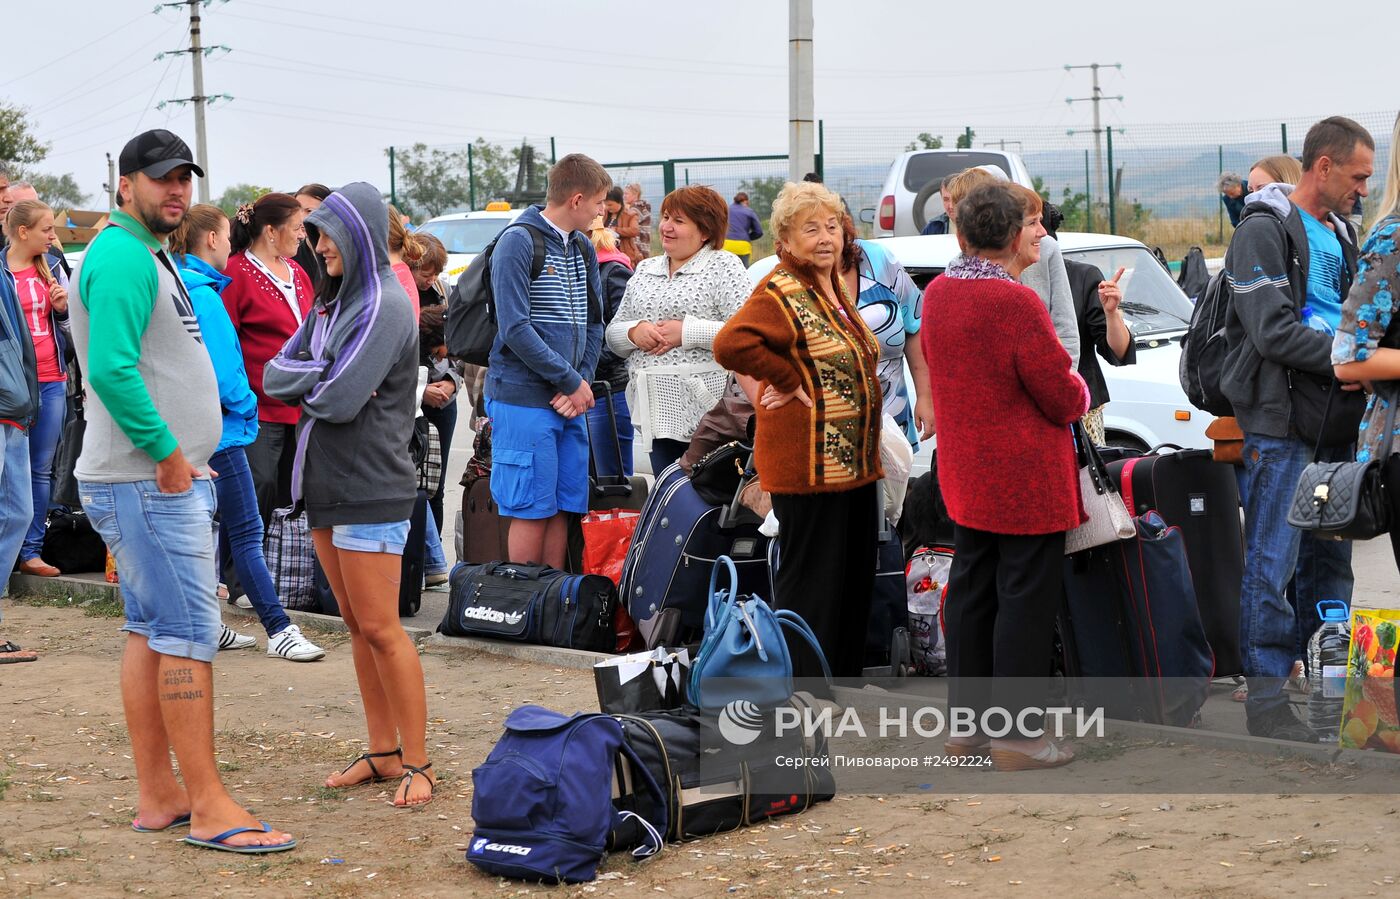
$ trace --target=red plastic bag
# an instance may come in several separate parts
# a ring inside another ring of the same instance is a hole
[[[581,518],[581,528],[584,540],[583,563],[583,573],[607,576],[615,583],[619,583],[626,554],[640,517],[640,512],[626,510],[591,511]]]

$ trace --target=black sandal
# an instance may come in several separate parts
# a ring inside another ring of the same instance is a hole
[[[400,747],[392,751],[377,753],[363,753],[349,764],[346,768],[341,771],[339,775],[344,775],[357,764],[363,761],[369,768],[372,774],[370,779],[345,786],[355,786],[365,783],[379,783],[387,781],[393,778],[381,776],[372,759],[397,756],[402,758],[402,748]]]
[[[401,778],[400,786],[403,790],[405,803],[397,807],[409,807],[428,804],[435,796],[436,780],[427,773],[428,769],[432,768],[432,763],[430,762],[421,767],[405,764],[403,766],[405,771]],[[407,800],[408,791],[410,787],[414,776],[421,776],[430,784],[430,800],[410,805]]]

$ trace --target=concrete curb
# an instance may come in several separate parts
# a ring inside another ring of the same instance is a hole
[[[95,593],[109,599],[120,598],[119,586],[106,582],[102,574],[69,575],[47,578],[15,573],[10,580],[10,592],[16,595],[53,595],[66,589],[74,594]],[[348,629],[341,617],[302,611],[286,610],[289,619],[304,630],[331,633],[346,633]],[[224,621],[231,627],[245,627],[250,624],[258,625],[259,619],[254,611],[223,603],[221,610]],[[411,623],[414,619],[401,619],[406,631],[413,640],[420,641],[433,633],[433,628]]]
[[[1292,742],[1209,730],[1175,727],[1115,719],[1105,719],[1107,734],[1163,742],[1190,744],[1201,748],[1241,752],[1272,758],[1294,758],[1325,765],[1344,764],[1368,769],[1400,773],[1400,755]],[[492,655],[554,668],[589,670],[599,661],[609,658],[609,654],[476,638],[445,637],[428,627],[412,625],[405,620],[405,630],[426,649],[455,653]],[[50,594],[61,586],[78,593],[104,593],[115,598],[119,589],[97,575],[45,578],[16,574],[10,580],[10,590],[16,594]],[[307,630],[337,633],[348,631],[340,617],[300,611],[287,611],[290,620]],[[225,605],[224,614],[229,623],[242,626],[259,621],[253,611]],[[914,702],[942,701],[945,697],[886,691],[891,698]]]
[[[423,642],[426,648],[455,652],[495,655],[556,668],[591,670],[595,663],[613,657],[604,653],[476,638],[452,637],[432,632]]]

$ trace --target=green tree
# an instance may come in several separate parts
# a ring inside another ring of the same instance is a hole
[[[0,163],[18,169],[42,161],[48,154],[50,147],[33,136],[27,111],[20,107],[0,102]]]
[[[741,181],[738,186],[738,190],[749,194],[749,205],[762,222],[766,224],[771,214],[773,203],[786,181],[785,177],[777,176],[770,177],[758,177]]]
[[[456,207],[463,207],[468,204],[467,155],[465,151],[430,148],[425,144],[417,143],[407,150],[396,150],[396,201],[400,210],[418,219],[434,217]]]
[[[247,183],[232,184],[213,202],[232,219],[236,214],[239,206],[245,203],[251,203],[266,193],[272,192],[271,188],[259,186]]]
[[[975,136],[975,131],[969,128],[964,131],[964,133],[959,135],[955,145],[957,149],[972,149],[972,140]]]
[[[1033,176],[1032,188],[1039,194],[1043,202],[1050,202],[1050,195],[1044,184],[1042,176]]]
[[[1087,231],[1089,222],[1087,217],[1088,209],[1088,197],[1084,192],[1074,193],[1067,187],[1063,190],[1062,200],[1058,205],[1065,219],[1061,229],[1069,231]]]
[[[496,200],[508,200],[518,205],[543,199],[550,162],[547,156],[527,141],[508,149],[479,138],[472,145],[472,167],[474,178],[476,208],[482,208],[486,203]],[[520,196],[515,193],[522,157],[526,152],[526,147],[530,148],[532,162],[525,174]]]
[[[913,151],[922,149],[929,150],[941,149],[943,145],[943,141],[941,136],[934,136],[927,132],[922,132],[917,137],[906,146],[906,151]]]
[[[81,190],[72,173],[59,176],[44,174],[30,174],[28,178],[41,199],[53,209],[72,209],[86,207],[90,196]]]

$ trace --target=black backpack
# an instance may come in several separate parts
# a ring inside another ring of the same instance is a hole
[[[1197,301],[1203,295],[1209,283],[1210,277],[1202,249],[1198,246],[1192,246],[1182,261],[1177,284],[1190,300]]]
[[[534,247],[529,280],[534,281],[543,271],[545,256],[544,236],[537,228],[521,222],[512,222],[503,229],[468,266],[452,289],[448,300],[445,323],[445,335],[449,354],[471,364],[486,366],[498,331],[494,298],[491,283],[491,259],[500,238],[514,226],[526,227],[532,237]]]
[[[1180,383],[1190,403],[1195,407],[1216,416],[1232,416],[1234,408],[1222,391],[1222,377],[1228,349],[1225,332],[1229,300],[1231,292],[1223,270],[1210,279],[1204,291],[1196,301],[1189,325],[1182,339],[1179,372]]]

